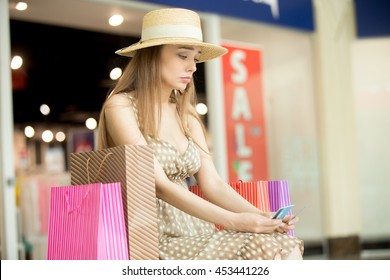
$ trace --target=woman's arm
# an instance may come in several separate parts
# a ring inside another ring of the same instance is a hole
[[[201,148],[201,168],[195,176],[196,180],[202,191],[209,201],[223,208],[237,213],[244,212],[249,212],[263,214],[269,218],[269,214],[263,213],[240,195],[229,185],[221,179],[216,169],[209,151],[203,130],[199,122],[194,117],[190,117],[190,129],[194,139]]]
[[[197,182],[206,198],[211,202],[229,211],[241,214],[240,218],[246,222],[250,223],[250,214],[254,213],[262,216],[261,220],[254,221],[254,223],[258,222],[267,224],[270,221],[276,221],[269,218],[274,214],[271,212],[262,212],[237,193],[233,188],[221,179],[216,169],[209,152],[205,136],[202,128],[198,120],[193,117],[190,117],[189,125],[192,136],[197,144],[201,147],[201,167],[195,176]],[[287,232],[295,228],[295,223],[298,222],[298,219],[292,223],[287,225],[286,223],[287,219],[283,219],[281,224],[278,225],[274,230],[281,232]]]
[[[201,198],[169,180],[157,159],[155,157],[154,163],[156,186],[156,196],[179,209],[191,215],[204,220],[222,225],[227,228],[241,231],[260,232],[273,232],[277,226],[281,224],[281,220],[272,220],[257,214],[253,211],[248,215],[233,212],[209,202]],[[131,107],[129,99],[125,95],[117,94],[109,98],[104,108],[107,129],[109,134],[115,145],[133,144],[134,145],[146,145],[147,143],[138,127],[134,112]]]

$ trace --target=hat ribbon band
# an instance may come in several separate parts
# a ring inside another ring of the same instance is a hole
[[[143,29],[142,34],[141,41],[152,40],[150,39],[169,38],[175,38],[186,37],[193,38],[199,41],[203,41],[202,32],[199,27],[191,25],[175,25],[163,24],[165,25],[153,26]]]

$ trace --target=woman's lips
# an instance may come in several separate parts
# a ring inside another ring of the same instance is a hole
[[[180,79],[182,82],[189,83],[191,81],[191,77],[181,77]]]

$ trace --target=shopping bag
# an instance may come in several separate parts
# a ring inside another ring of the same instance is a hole
[[[152,147],[145,145],[123,145],[115,147],[101,150],[77,153],[72,153],[70,157],[70,162],[71,182],[73,185],[84,184],[92,182],[120,182],[122,190],[122,198],[128,243],[129,259],[134,260],[155,260],[159,259],[158,241],[158,232],[156,202],[154,167],[154,157]]]
[[[260,196],[259,199],[259,209],[264,212],[270,212],[270,201],[268,189],[268,183],[265,181],[259,181]]]
[[[239,194],[249,202],[256,207],[262,211],[266,212],[270,211],[270,204],[268,192],[268,185],[266,181],[258,181],[244,182],[240,180],[236,182],[230,182],[229,185]],[[200,197],[206,199],[204,195],[201,190],[200,186],[196,185],[189,186],[189,190]]]
[[[286,180],[270,180],[272,181],[267,181],[269,197],[270,209],[271,212],[276,212],[280,207],[284,207],[290,205],[291,201],[288,181]],[[290,229],[289,233],[290,235],[294,235],[294,231]],[[292,216],[292,211],[291,210],[287,213]]]
[[[272,180],[274,181],[269,181],[267,182],[268,186],[269,198],[270,207],[270,211],[273,212],[277,211],[280,207],[284,207],[289,205],[291,204],[289,188],[289,185],[287,180]]]
[[[261,181],[242,182],[241,180],[236,182],[230,182],[229,185],[239,194],[254,206],[262,211],[266,212],[270,211],[269,199],[268,194],[268,185]],[[200,186],[194,185],[189,187],[190,191],[199,196],[207,200],[201,190]],[[218,230],[222,230],[223,226],[219,225],[215,225]]]
[[[206,200],[207,200],[205,196],[201,190],[200,186],[198,185],[193,185],[189,187],[189,190],[198,196]]]
[[[288,181],[286,180],[258,181],[244,182],[240,180],[236,182],[230,182],[229,185],[244,198],[249,202],[259,209],[264,212],[276,212],[280,208],[291,204],[289,188]],[[192,185],[189,189],[194,193],[203,198],[205,197],[201,190],[200,186],[196,185]],[[215,225],[217,229],[223,229],[223,227],[219,225]],[[294,231],[293,230],[289,231],[289,235],[294,235]],[[292,211],[289,211],[290,216],[291,215]]]
[[[239,181],[235,182],[232,182],[228,184],[244,198],[254,206],[262,211],[266,212],[270,211],[268,192],[268,185],[264,185],[264,183],[260,181],[254,181],[248,182]]]
[[[69,186],[51,186],[50,201],[49,228],[48,229],[48,252],[47,256],[49,260],[128,260],[128,255],[127,238],[122,203],[121,190],[120,183],[115,183],[105,184],[98,183],[94,184]]]

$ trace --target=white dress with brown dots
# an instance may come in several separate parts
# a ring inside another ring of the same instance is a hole
[[[296,245],[300,246],[303,253],[303,242],[300,240],[287,234],[274,233],[272,234],[261,234],[247,233],[225,230],[216,230],[215,225],[191,216],[160,199],[157,199],[158,218],[159,228],[159,239],[160,259],[179,259],[183,260],[190,259],[194,260],[199,259],[219,260],[223,259],[232,260],[236,259],[243,260],[247,259],[252,260],[273,259],[278,252],[281,254],[289,254]],[[149,137],[149,142],[154,148],[156,157],[170,180],[188,190],[185,179],[198,171],[200,166],[200,155],[198,149],[190,137],[188,147],[184,154],[180,155],[176,148],[169,143],[161,140],[153,140]]]
[[[290,235],[277,233],[267,234],[246,233],[227,230],[216,230],[215,225],[192,216],[180,210],[160,199],[156,199],[158,215],[159,233],[159,243],[160,259],[171,260],[175,259],[182,260],[264,260],[273,259],[278,252],[283,255],[288,255],[297,244],[303,254],[303,241]],[[190,137],[188,137],[189,143],[187,148],[184,154],[180,154],[178,150],[172,145],[165,141],[149,137],[147,140],[154,149],[155,155],[169,179],[173,182],[181,186],[188,192],[186,178],[195,174],[200,169],[200,153],[197,147]],[[133,108],[137,116],[137,109],[132,99]]]

